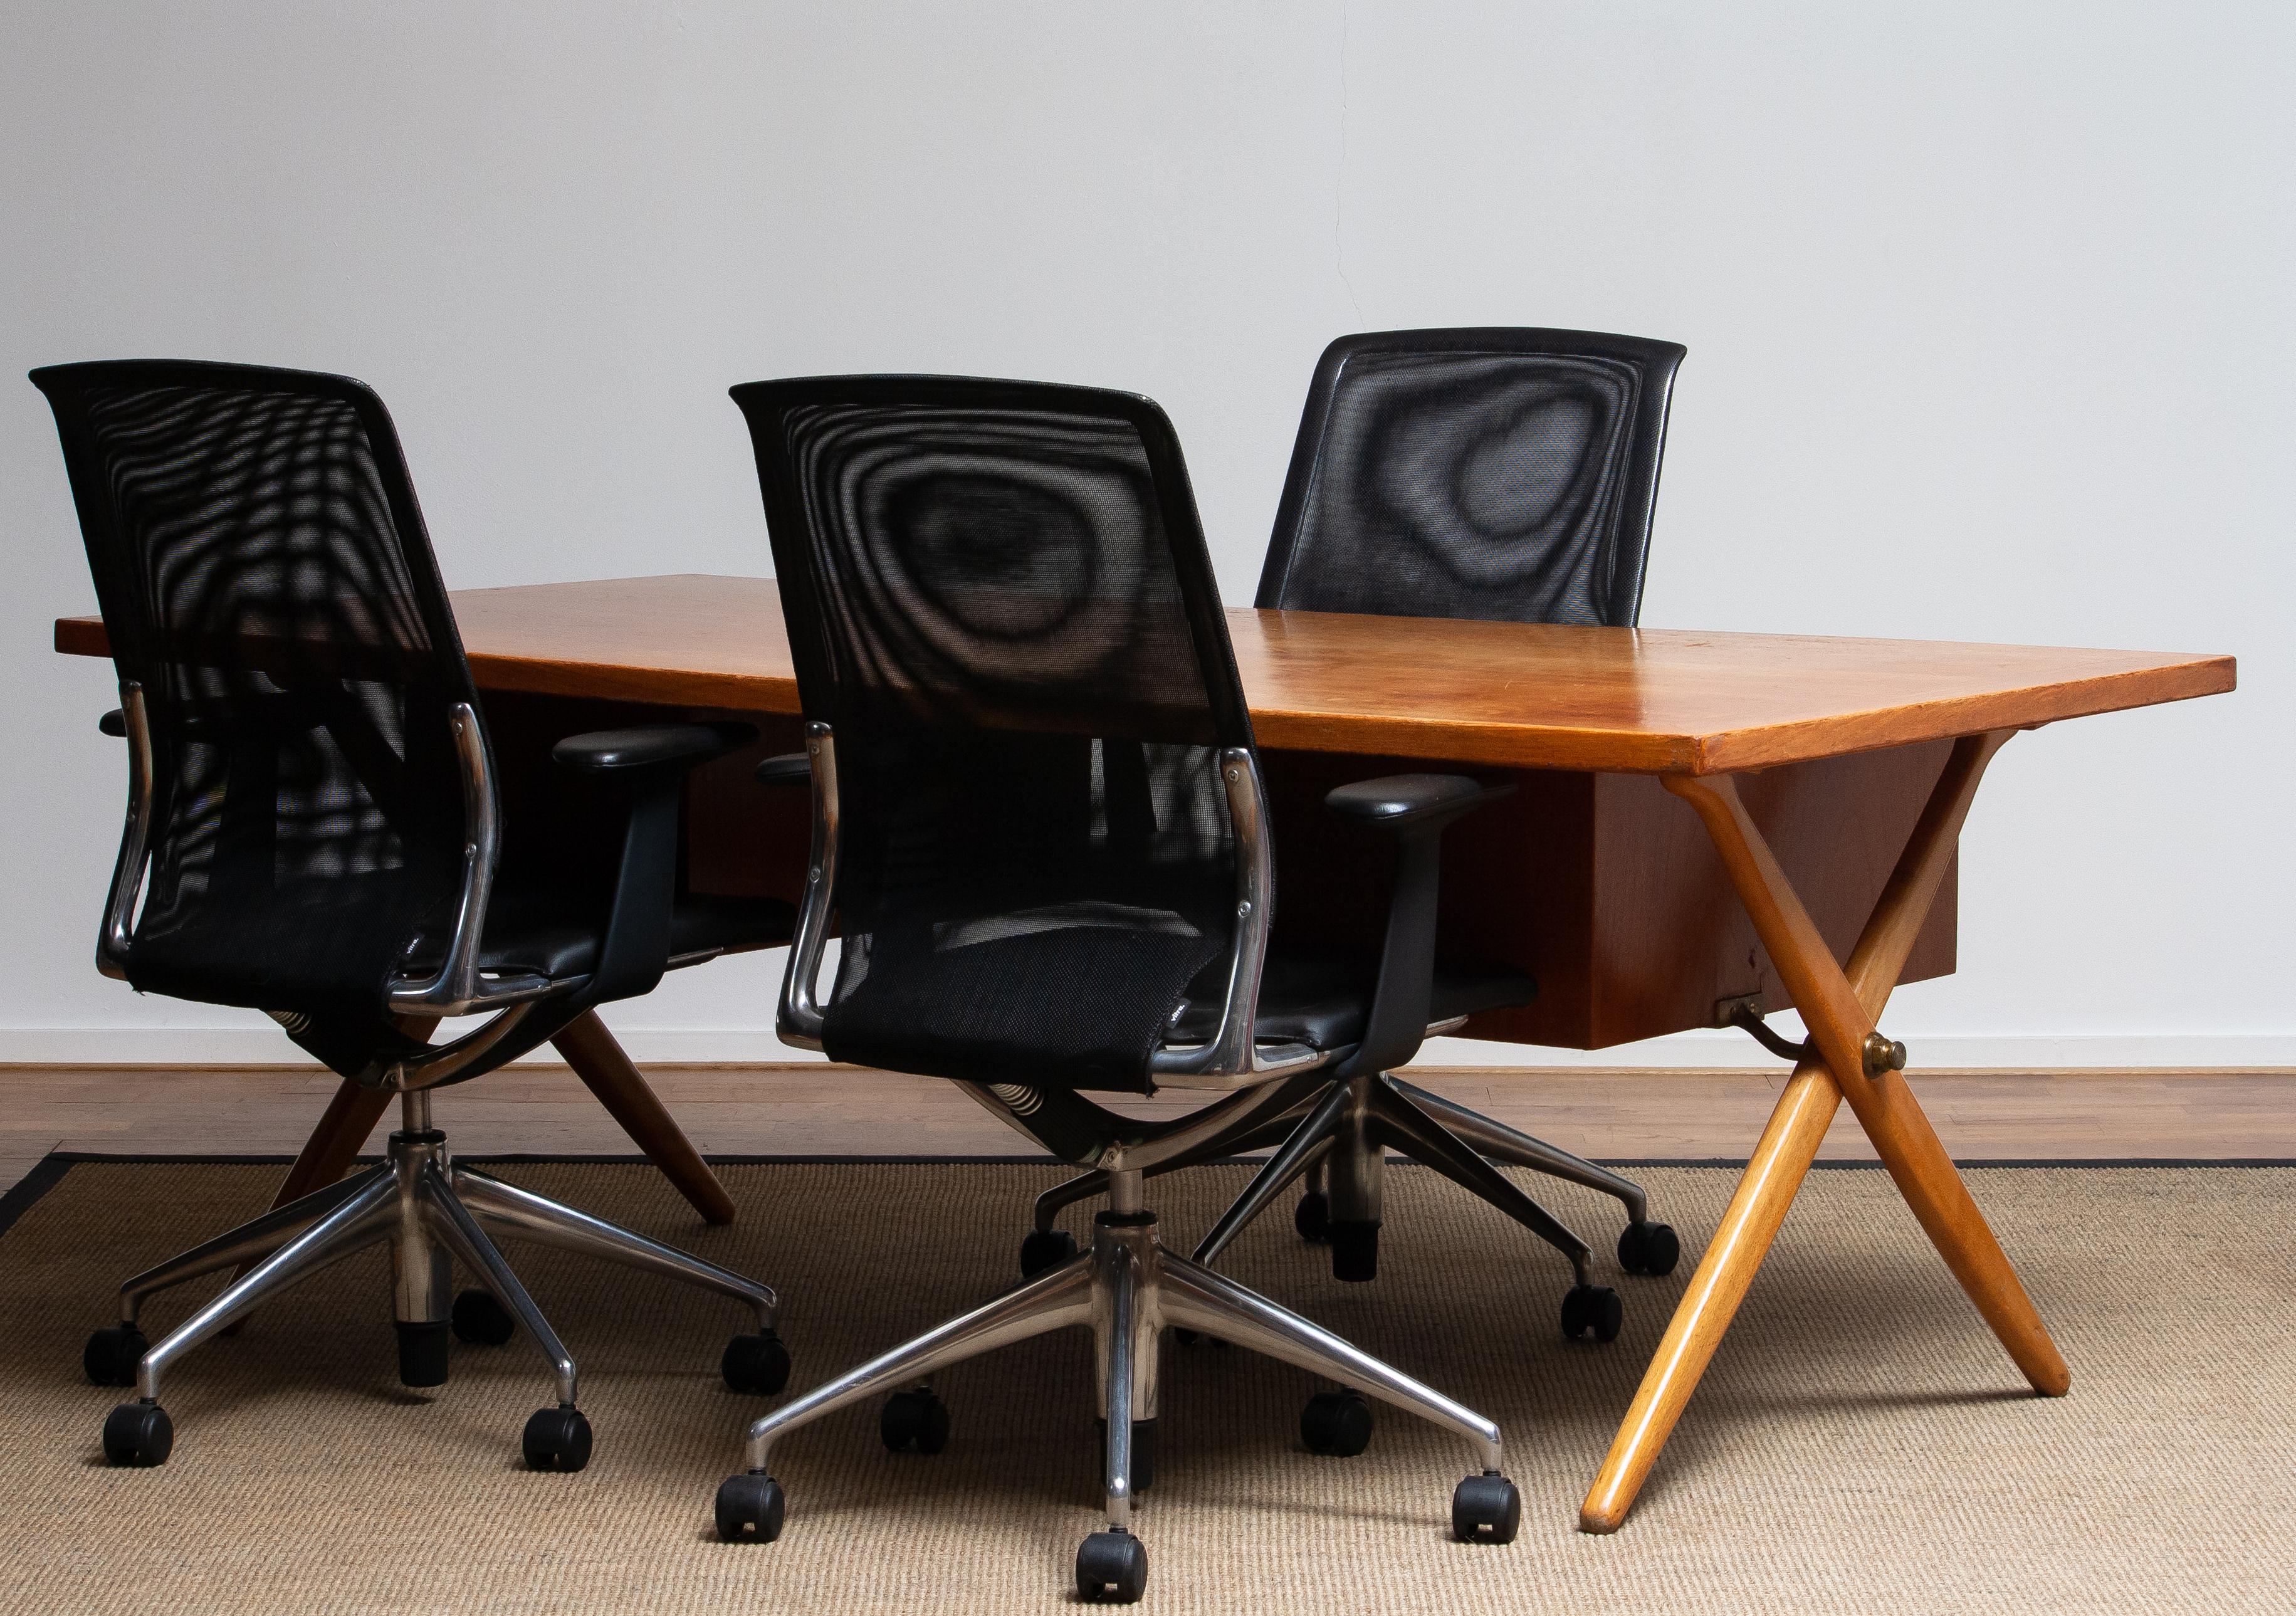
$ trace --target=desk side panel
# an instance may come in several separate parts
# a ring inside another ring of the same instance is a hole
[[[1505,1013],[1505,1029],[1467,1034],[1580,1048],[1591,1036],[1595,776],[1557,771],[1462,770],[1404,758],[1264,751],[1262,759],[1275,834],[1277,946],[1309,954],[1346,956],[1362,961],[1366,978],[1375,970],[1392,886],[1396,844],[1389,834],[1340,819],[1323,807],[1323,797],[1335,785],[1388,775],[1443,771],[1512,782],[1517,791],[1457,822],[1444,837],[1439,939],[1440,956],[1513,966],[1532,975],[1540,988],[1533,1004]]]
[[[682,849],[685,890],[702,895],[771,896],[795,902],[801,895],[810,842],[810,795],[804,789],[762,787],[753,775],[762,758],[802,749],[801,720],[779,715],[620,702],[491,690],[483,698],[499,775],[505,824],[504,864],[529,878],[595,882],[603,890],[619,857],[622,810],[606,793],[552,761],[551,748],[564,736],[600,729],[732,718],[760,730],[758,742],[693,771],[688,781]]]
[[[561,738],[597,730],[676,721],[678,715],[636,705],[488,690],[481,696],[503,815],[503,843],[497,878],[509,885],[584,890],[597,898],[602,913],[620,855],[623,819],[622,808],[596,783],[555,764],[550,752]]]
[[[1533,1004],[1474,1018],[1463,1037],[1591,1050],[1713,1025],[1717,1001],[1751,991],[1769,1012],[1787,1008],[1788,998],[1695,815],[1650,776],[1477,769],[1478,777],[1512,779],[1517,792],[1461,820],[1445,838],[1439,947],[1444,955],[1509,964],[1531,973],[1541,989]],[[1846,960],[1951,749],[1948,742],[1772,768],[1741,782],[1747,802],[1830,945]],[[1428,768],[1407,759],[1272,751],[1263,755],[1276,833],[1278,940],[1283,946],[1375,961],[1392,879],[1392,843],[1378,833],[1339,822],[1320,806],[1324,793],[1340,783]],[[1956,967],[1956,872],[1949,872],[1902,980],[1948,975]]]
[[[1786,1007],[1778,981],[1695,816],[1647,776],[1477,770],[1479,777],[1512,779],[1517,792],[1461,820],[1445,839],[1439,945],[1445,956],[1510,964],[1534,976],[1541,989],[1532,1005],[1475,1018],[1463,1036],[1570,1048],[1596,1048],[1711,1025],[1718,998],[1759,991],[1768,1010]],[[1950,749],[1936,744],[1776,768],[1742,783],[1750,806],[1834,950],[1845,960]],[[1359,960],[1368,975],[1377,958],[1393,876],[1392,839],[1325,811],[1323,796],[1339,783],[1427,768],[1405,759],[1268,751],[1263,754],[1276,854],[1278,947]],[[688,882],[694,891],[799,897],[810,833],[805,792],[758,787],[751,776],[758,759],[801,745],[798,720],[736,714],[767,732],[757,745],[696,773],[687,803]],[[1946,975],[1955,968],[1955,875],[1949,874],[1903,980]]]
[[[1714,1024],[1718,1000],[1758,993],[1766,1013],[1788,1008],[1787,996],[1695,815],[1649,777],[1610,775],[1597,782],[1592,1048]],[[1950,753],[1951,742],[1929,743],[1788,766],[1740,777],[1742,799],[1837,959],[1846,962]],[[1949,974],[1956,966],[1957,862],[1948,872],[1901,980],[1910,981]]]
[[[796,716],[749,711],[700,710],[690,714],[697,721],[729,719],[751,725],[760,732],[758,742],[697,769],[690,778],[686,805],[687,884],[690,890],[709,895],[779,898],[796,905],[802,898],[811,841],[811,793],[802,786],[764,786],[755,779],[756,766],[766,758],[804,750],[803,720]]]

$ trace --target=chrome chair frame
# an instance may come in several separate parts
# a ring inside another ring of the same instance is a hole
[[[481,973],[479,954],[499,841],[499,798],[481,723],[467,702],[449,710],[469,827],[453,932],[439,967],[428,978],[392,985],[388,1001],[396,1014],[435,1018],[495,1013],[475,1030],[390,1065],[380,1086],[401,1095],[401,1120],[383,1163],[254,1218],[126,1281],[119,1289],[119,1324],[91,1339],[83,1365],[98,1383],[134,1384],[136,1400],[118,1407],[104,1426],[104,1449],[116,1464],[161,1464],[173,1450],[173,1426],[159,1403],[160,1380],[173,1364],[301,1280],[365,1248],[387,1243],[392,1250],[394,1321],[402,1327],[445,1329],[455,1308],[450,1258],[461,1261],[517,1325],[523,1325],[552,1368],[558,1403],[529,1420],[522,1448],[536,1468],[579,1469],[590,1453],[589,1426],[578,1410],[576,1363],[488,1234],[488,1227],[701,1286],[749,1306],[758,1328],[726,1349],[725,1376],[745,1390],[778,1390],[787,1376],[787,1356],[774,1332],[778,1301],[771,1287],[455,1162],[430,1120],[430,1089],[454,1082],[520,1032],[527,1015],[549,999],[578,991],[594,979]],[[96,950],[99,971],[124,980],[135,910],[150,866],[153,751],[143,689],[123,681],[119,730],[129,742],[130,789],[123,836]],[[144,1300],[169,1286],[247,1264],[254,1265],[157,1343],[147,1342],[138,1323]]]
[[[113,1424],[140,1426],[132,1463],[161,1464],[172,1447],[172,1431],[159,1406],[162,1380],[179,1359],[299,1283],[358,1251],[383,1243],[391,1248],[394,1316],[399,1325],[445,1328],[453,1310],[452,1261],[459,1261],[529,1335],[551,1368],[557,1402],[529,1421],[527,1456],[537,1459],[537,1424],[578,1431],[578,1454],[560,1451],[545,1468],[579,1468],[590,1448],[586,1422],[577,1413],[578,1369],[571,1355],[494,1242],[489,1230],[588,1255],[712,1291],[750,1309],[758,1337],[772,1338],[779,1300],[769,1286],[457,1162],[431,1123],[428,1089],[401,1095],[401,1128],[390,1135],[385,1161],[262,1215],[128,1279],[119,1287],[119,1335],[141,1344],[140,1314],[152,1295],[197,1278],[250,1263],[252,1267],[134,1360],[135,1402],[121,1406],[106,1427],[106,1450],[115,1448]]]
[[[1093,1329],[1099,1408],[1106,1427],[1103,1485],[1107,1527],[1084,1540],[1076,1567],[1084,1597],[1137,1598],[1146,1556],[1132,1530],[1138,1491],[1153,1460],[1137,1449],[1136,1428],[1159,1417],[1160,1338],[1168,1327],[1194,1331],[1275,1357],[1452,1431],[1472,1444],[1480,1466],[1454,1492],[1453,1528],[1463,1539],[1505,1542],[1520,1519],[1520,1495],[1503,1473],[1501,1438],[1496,1424],[1302,1317],[1163,1246],[1143,1193],[1147,1176],[1226,1149],[1295,1112],[1325,1084],[1316,1071],[1351,1052],[1253,1041],[1273,879],[1261,784],[1251,754],[1240,749],[1223,754],[1222,767],[1236,840],[1238,914],[1220,1029],[1208,1043],[1160,1051],[1151,1066],[1164,1084],[1229,1092],[1176,1124],[1149,1125],[1105,1146],[1095,1165],[1109,1196],[1089,1250],[757,1419],[745,1431],[746,1468],[720,1485],[714,1514],[723,1539],[774,1541],[784,1527],[785,1500],[770,1463],[777,1444],[792,1431],[860,1399],[908,1387],[928,1389],[934,1372],[1004,1346],[1073,1325]],[[785,1041],[818,1049],[823,1024],[816,983],[834,901],[838,840],[837,775],[832,727],[816,721],[806,728],[815,826],[806,887],[776,1019]],[[1026,1084],[958,1085],[1002,1120],[1041,1144],[1025,1121],[1041,1100]]]

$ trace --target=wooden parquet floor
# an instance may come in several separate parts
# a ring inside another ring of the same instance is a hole
[[[1935,1072],[1915,1075],[1915,1087],[1952,1153],[1962,1160],[2296,1160],[2296,1071],[2156,1071]],[[292,1154],[335,1087],[329,1073],[286,1068],[57,1068],[0,1066],[0,1190],[53,1149],[127,1154]],[[648,1067],[655,1088],[704,1153],[728,1155],[1022,1155],[1030,1147],[947,1082],[808,1063],[785,1066]],[[1414,1080],[1532,1134],[1599,1161],[1742,1160],[1758,1136],[1784,1072],[1453,1069],[1413,1071]],[[627,1154],[631,1145],[564,1068],[536,1065],[500,1072],[438,1095],[437,1120],[465,1154]],[[1845,1109],[1824,1148],[1828,1160],[1870,1160],[1873,1154]],[[1140,1103],[1150,1112],[1185,1110],[1197,1102],[1185,1097]]]

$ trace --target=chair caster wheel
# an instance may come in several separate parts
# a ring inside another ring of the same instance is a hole
[[[474,1288],[463,1291],[455,1297],[451,1311],[451,1326],[455,1338],[466,1343],[497,1347],[509,1341],[516,1332],[516,1319],[489,1291]]]
[[[946,1406],[930,1388],[922,1388],[897,1393],[888,1399],[881,1412],[880,1436],[888,1450],[898,1452],[912,1449],[924,1456],[937,1455],[947,1447],[950,1432],[950,1418]]]
[[[525,1461],[530,1469],[545,1472],[578,1472],[587,1464],[593,1449],[593,1431],[587,1418],[570,1404],[537,1411],[527,1423],[521,1441]]]
[[[1330,1238],[1330,1205],[1327,1194],[1320,1191],[1305,1192],[1294,1210],[1295,1229],[1302,1238],[1311,1243],[1323,1243]]]
[[[1311,1453],[1339,1457],[1354,1457],[1366,1450],[1374,1431],[1374,1413],[1368,1401],[1360,1394],[1349,1389],[1318,1393],[1310,1399],[1300,1416],[1300,1428],[1302,1442]]]
[[[1452,1511],[1454,1534],[1460,1541],[1503,1544],[1512,1541],[1519,1529],[1521,1509],[1521,1495],[1514,1483],[1498,1472],[1488,1472],[1464,1479],[1455,1490]]]
[[[728,1477],[718,1490],[715,1502],[715,1520],[718,1537],[724,1542],[774,1542],[783,1531],[785,1507],[783,1495],[777,1481],[761,1472],[743,1472]]]
[[[449,1325],[446,1321],[409,1323],[402,1321],[396,1323],[398,1377],[402,1384],[411,1388],[428,1388],[444,1384],[448,1379]]]
[[[1025,1237],[1021,1249],[1020,1266],[1023,1280],[1035,1277],[1076,1257],[1078,1253],[1078,1245],[1074,1236],[1065,1229],[1034,1230]]]
[[[786,1386],[791,1367],[791,1355],[774,1332],[769,1330],[758,1333],[739,1334],[730,1340],[721,1358],[721,1375],[728,1389],[740,1393],[767,1396],[779,1392]]]
[[[1333,1278],[1345,1282],[1363,1283],[1375,1279],[1377,1273],[1380,1223],[1376,1221],[1340,1220],[1330,1223],[1328,1230]]]
[[[1640,1219],[1628,1225],[1621,1233],[1616,1250],[1621,1267],[1629,1274],[1660,1276],[1669,1274],[1677,1265],[1680,1252],[1679,1241],[1670,1226]]]
[[[84,1347],[83,1368],[90,1382],[101,1386],[128,1387],[135,1384],[141,1358],[149,1349],[148,1340],[135,1325],[118,1325],[94,1331]]]
[[[173,1433],[171,1419],[157,1402],[139,1400],[118,1406],[106,1419],[102,1432],[102,1443],[107,1461],[117,1467],[151,1467],[164,1464],[172,1451]]]
[[[1159,1448],[1157,1420],[1151,1419],[1133,1422],[1130,1454],[1130,1486],[1135,1494],[1144,1492],[1152,1486],[1156,1476]],[[1095,1421],[1100,1444],[1104,1453],[1107,1436],[1107,1423],[1104,1417]]]
[[[1607,1343],[1617,1337],[1623,1323],[1623,1308],[1616,1292],[1609,1288],[1580,1284],[1573,1286],[1563,1297],[1561,1312],[1561,1327],[1567,1339],[1577,1340],[1591,1333],[1595,1341]]]
[[[1144,1544],[1127,1530],[1111,1530],[1090,1534],[1078,1547],[1075,1571],[1078,1596],[1087,1602],[1135,1603],[1141,1598],[1145,1587],[1147,1563]]]

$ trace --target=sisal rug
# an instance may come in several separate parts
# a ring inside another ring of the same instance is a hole
[[[1308,1456],[1295,1431],[1308,1378],[1237,1349],[1168,1347],[1161,1471],[1138,1516],[1151,1559],[1146,1607],[1170,1612],[2217,1612],[2296,1609],[2296,1169],[1986,1168],[1970,1178],[2075,1371],[2068,1399],[2031,1398],[1877,1170],[1816,1173],[1627,1530],[1606,1538],[1575,1532],[1576,1507],[1735,1175],[1724,1168],[1644,1169],[1654,1207],[1684,1234],[1684,1264],[1666,1281],[1616,1276],[1611,1203],[1560,1185],[1539,1193],[1595,1241],[1628,1315],[1612,1345],[1564,1342],[1554,1324],[1565,1265],[1426,1170],[1392,1174],[1382,1278],[1339,1285],[1277,1214],[1246,1233],[1224,1267],[1498,1420],[1526,1505],[1521,1536],[1503,1549],[1447,1540],[1447,1496],[1470,1461],[1463,1445],[1382,1407],[1372,1450],[1352,1461]],[[578,1476],[522,1471],[517,1434],[547,1383],[529,1348],[457,1348],[452,1382],[423,1394],[397,1385],[381,1253],[332,1269],[178,1367],[166,1394],[178,1440],[167,1467],[123,1472],[102,1463],[97,1430],[119,1393],[82,1381],[78,1353],[120,1276],[257,1210],[278,1177],[275,1165],[84,1161],[45,1167],[0,1242],[0,1608],[9,1612],[1006,1612],[1070,1605],[1070,1556],[1098,1518],[1090,1365],[1081,1332],[1012,1349],[943,1376],[955,1434],[939,1457],[885,1453],[867,1407],[808,1428],[776,1452],[791,1519],[775,1546],[714,1542],[709,1501],[758,1404],[725,1390],[714,1366],[736,1311],[701,1294],[527,1246],[511,1252],[578,1358],[598,1453]],[[741,1222],[707,1230],[639,1165],[514,1163],[503,1174],[778,1284],[800,1389],[975,1301],[1008,1279],[1030,1197],[1058,1173],[1047,1165],[767,1163],[726,1166]],[[1245,1177],[1216,1167],[1154,1185],[1168,1235],[1193,1239]],[[179,1292],[147,1315],[154,1337],[195,1300]]]

